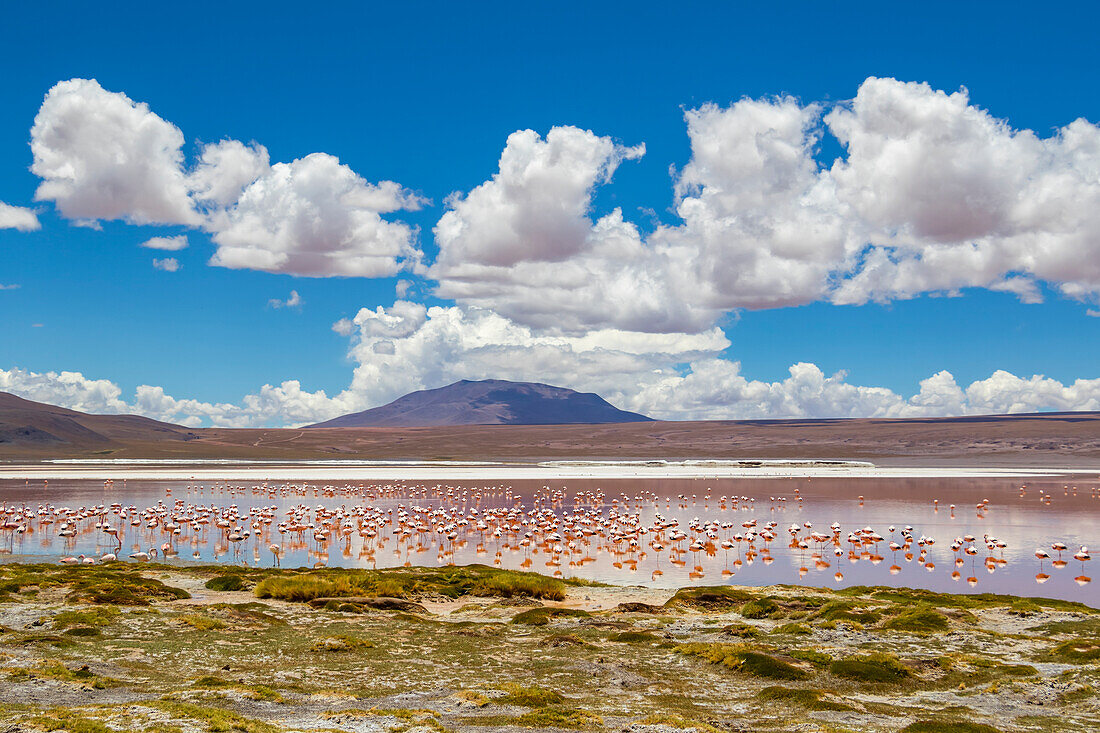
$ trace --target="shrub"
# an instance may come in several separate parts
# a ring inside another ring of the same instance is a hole
[[[949,621],[945,615],[928,606],[919,606],[888,620],[883,624],[883,628],[898,631],[902,631],[920,634],[942,633],[949,629]]]
[[[911,675],[910,671],[894,657],[886,654],[872,654],[864,656],[849,658],[832,662],[829,667],[829,672],[837,676],[861,682],[874,683],[898,683]]]
[[[514,705],[533,708],[541,708],[562,703],[564,699],[559,693],[535,686],[523,686],[516,683],[508,683],[500,687],[508,693],[502,697],[497,698],[493,701],[499,704]]]
[[[751,619],[762,619],[776,614],[779,610],[779,605],[773,599],[767,598],[762,598],[750,601],[742,606],[739,612],[743,617]]]
[[[228,625],[222,620],[201,615],[189,615],[180,617],[178,621],[201,632],[226,629]]]
[[[752,594],[744,589],[730,586],[711,586],[695,588],[682,588],[676,592],[672,598],[665,603],[665,607],[688,607],[706,611],[725,611],[739,606],[755,598]]]
[[[574,609],[550,607],[538,607],[516,614],[509,623],[529,625],[547,625],[551,619],[575,617],[580,618],[590,617],[590,614],[582,610]]]
[[[1052,655],[1062,661],[1077,664],[1084,664],[1100,660],[1100,639],[1073,639],[1059,644],[1051,651]]]
[[[245,582],[243,578],[237,575],[222,575],[210,579],[204,584],[207,589],[221,592],[232,591],[239,591],[245,588]]]
[[[968,722],[928,721],[917,721],[903,728],[901,733],[999,733],[998,729],[988,725]]]
[[[809,677],[805,671],[791,664],[762,653],[751,651],[740,645],[697,643],[689,643],[675,647],[675,651],[684,654],[701,657],[713,663],[720,664],[728,668],[762,678],[789,680],[801,680]]]

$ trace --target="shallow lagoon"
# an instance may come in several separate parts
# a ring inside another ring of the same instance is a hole
[[[391,481],[234,478],[221,481],[207,468],[200,479],[119,478],[111,482],[80,477],[0,479],[0,503],[9,508],[69,507],[175,505],[236,506],[244,517],[251,507],[276,508],[274,522],[258,526],[245,540],[231,542],[213,523],[203,532],[183,531],[173,537],[161,527],[132,526],[109,511],[102,519],[121,529],[121,547],[95,527],[96,517],[78,521],[74,537],[58,537],[58,523],[42,524],[40,516],[25,522],[27,531],[5,530],[0,537],[0,551],[10,558],[54,558],[84,554],[93,558],[114,550],[121,557],[171,542],[174,562],[214,562],[269,566],[275,561],[267,546],[280,544],[282,567],[315,566],[375,567],[479,563],[613,583],[665,587],[727,583],[757,585],[784,583],[841,588],[853,585],[908,586],[948,592],[987,592],[1059,598],[1100,606],[1100,589],[1089,578],[1091,565],[1071,559],[1075,551],[1096,541],[1100,521],[1099,478],[1090,476],[963,477],[587,478]],[[639,535],[637,548],[600,534],[545,543],[546,529],[524,545],[523,533],[478,531],[474,520],[458,529],[453,540],[435,530],[394,536],[397,522],[380,527],[374,538],[356,531],[318,543],[309,532],[280,534],[276,527],[290,507],[305,506],[320,527],[315,508],[377,509],[390,519],[403,507],[443,508],[471,519],[497,507],[533,509],[536,503],[563,520],[582,511],[602,517],[638,515],[640,526],[651,527],[657,516],[680,522],[674,530]],[[703,551],[689,550],[695,534],[688,527],[694,518],[727,524]],[[815,532],[832,535],[831,524],[841,525],[837,540],[793,547],[788,528],[798,524],[800,540]],[[753,519],[758,532],[775,521],[774,541],[733,541]],[[848,542],[849,532],[871,528],[884,540],[855,547]],[[974,536],[974,555],[951,551],[953,539]],[[892,553],[889,542],[903,543],[902,529],[912,526],[911,547]],[[990,552],[983,541],[987,534],[1008,545]],[[934,538],[921,559],[918,537]],[[1059,564],[1054,541],[1068,546]],[[1035,549],[1044,548],[1052,557],[1040,563]],[[675,529],[689,535],[685,541],[671,540]],[[720,543],[728,538],[735,546],[725,551]]]

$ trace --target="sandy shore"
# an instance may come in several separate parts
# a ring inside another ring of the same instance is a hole
[[[0,465],[0,479],[53,480],[69,479],[214,480],[289,480],[293,479],[371,481],[456,481],[620,479],[765,478],[997,478],[1055,476],[1099,476],[1100,468],[1067,468],[879,466],[861,462],[765,461],[748,465],[743,462],[555,462],[531,464],[431,462],[403,463],[324,462],[318,461],[284,462],[135,462],[20,464]]]

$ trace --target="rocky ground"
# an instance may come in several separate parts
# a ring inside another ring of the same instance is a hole
[[[747,588],[728,586],[673,591],[582,585],[480,567],[431,569],[287,571],[158,566],[70,567],[6,564],[0,575],[0,731],[69,730],[84,733],[111,731],[355,731],[580,729],[664,733],[671,731],[1100,731],[1100,612],[1069,602],[872,588],[831,591],[793,587]]]

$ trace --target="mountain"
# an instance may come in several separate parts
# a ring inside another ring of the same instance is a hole
[[[219,459],[291,461],[320,459],[530,461],[593,459],[675,460],[690,459],[852,459],[897,466],[968,466],[1073,469],[1094,475],[1100,463],[1100,412],[1082,412],[901,419],[808,419],[684,422],[658,422],[615,410],[597,397],[560,391],[597,405],[602,412],[636,420],[628,423],[580,424],[472,424],[419,427],[334,428],[325,430],[273,428],[188,428],[131,415],[90,415],[0,393],[0,465],[10,462],[34,462],[46,459]],[[499,418],[503,403],[490,402],[480,409]],[[555,390],[550,387],[497,382],[496,389],[527,387]],[[474,382],[462,388],[471,389],[487,384]],[[422,399],[431,392],[408,396]]]
[[[651,418],[638,414],[619,410],[594,393],[580,393],[573,390],[544,384],[493,380],[473,381],[463,380],[442,388],[413,392],[383,406],[343,416],[310,426],[316,428],[357,427],[422,427],[468,425],[539,425],[650,422]]]
[[[57,451],[107,449],[135,442],[184,441],[194,439],[195,433],[186,428],[134,415],[93,415],[24,399],[8,393],[0,392],[0,449],[18,449],[47,452]]]

